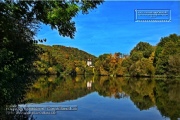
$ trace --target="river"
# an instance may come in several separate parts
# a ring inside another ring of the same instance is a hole
[[[115,120],[119,119],[126,120],[170,120],[168,119],[176,120],[180,120],[180,80],[176,80],[170,79],[166,80],[162,79],[138,78],[126,78],[122,77],[116,78],[104,76],[100,77],[94,76],[82,76],[72,77],[68,76],[64,77],[50,76],[39,76],[37,80],[29,90],[26,95],[27,104],[20,104],[19,107],[21,108],[23,107],[29,110],[29,113],[32,113],[34,118],[38,120],[103,120]]]

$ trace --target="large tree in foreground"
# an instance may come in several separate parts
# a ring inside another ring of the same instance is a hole
[[[31,72],[32,63],[37,57],[40,52],[38,48],[35,43],[38,43],[34,38],[39,27],[38,28],[39,23],[43,23],[47,25],[50,25],[52,29],[57,29],[60,35],[69,37],[73,38],[76,31],[75,22],[71,19],[78,14],[81,10],[83,14],[87,14],[90,9],[94,9],[98,5],[102,3],[102,1],[75,1],[73,0],[68,2],[64,1],[19,1],[11,2],[7,0],[0,0],[0,99],[0,105],[13,104],[17,104],[22,101],[24,93],[30,82],[30,77],[27,75]]]
[[[61,0],[59,1],[25,1],[27,2],[21,1],[17,2],[1,1],[0,5],[0,9],[1,15],[8,15],[12,17],[16,20],[25,20],[29,22],[30,23],[35,20],[38,22],[42,22],[42,23],[50,25],[52,29],[56,29],[58,30],[60,35],[65,36],[72,38],[74,37],[74,33],[76,32],[75,23],[72,19],[74,17],[81,11],[83,14],[87,14],[88,12],[88,10],[93,9],[98,7],[96,6],[102,3],[102,0],[95,1],[91,0],[80,0],[82,1],[76,0],[71,0],[68,2],[64,1],[66,0]],[[12,15],[13,13],[13,17]]]

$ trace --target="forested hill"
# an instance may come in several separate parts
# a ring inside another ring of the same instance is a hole
[[[79,60],[83,61],[81,60],[86,60],[90,58],[94,58],[93,59],[96,57],[84,51],[80,50],[76,48],[63,46],[61,45],[57,45],[49,46],[40,44],[39,46],[42,48],[43,48],[43,50],[51,52],[53,57],[57,57],[57,59],[60,58],[61,60],[61,58],[63,59],[64,58],[68,60]]]
[[[96,57],[76,48],[67,47],[58,45],[51,46],[39,45],[39,46],[44,52],[39,56],[39,60],[34,62],[34,65],[36,68],[34,72],[37,74],[59,74],[57,73],[74,75],[79,74],[93,74],[97,75],[116,76],[144,76],[148,77],[158,75],[165,77],[179,76],[180,74],[180,36],[175,34],[171,34],[166,37],[162,37],[160,41],[156,46],[152,46],[152,45],[146,42],[140,42],[131,50],[130,55],[125,55],[119,52],[112,54],[106,54],[100,55],[97,59]],[[90,58],[93,64],[87,66],[87,60]]]
[[[38,74],[54,74],[61,73],[68,74],[77,67],[85,67],[86,65],[87,60],[90,59],[93,61],[94,61],[96,57],[84,51],[77,49],[78,48],[66,47],[61,45],[57,45],[49,46],[40,44],[38,45],[43,51],[44,52],[40,55],[39,56],[39,60],[34,62],[34,66],[37,68],[35,72]]]

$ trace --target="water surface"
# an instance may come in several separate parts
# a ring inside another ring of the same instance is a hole
[[[70,77],[42,76],[40,76],[36,83],[31,87],[26,96],[26,99],[30,102],[25,105],[21,105],[19,106],[34,107],[45,107],[43,108],[51,107],[53,108],[67,106],[77,106],[77,110],[67,110],[69,111],[56,110],[54,115],[32,115],[38,120],[47,120],[51,119],[70,120],[85,120],[83,119],[92,120],[102,120],[106,119],[111,120],[123,119],[128,120],[170,120],[168,119],[177,120],[180,116],[180,90],[179,92],[180,84],[180,80],[165,80],[157,79],[159,80],[145,78],[141,79],[131,78],[120,78],[102,77],[88,76],[90,77],[78,76],[74,78]]]

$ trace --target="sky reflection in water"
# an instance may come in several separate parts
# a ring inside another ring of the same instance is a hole
[[[71,106],[75,105],[79,106],[77,111],[56,111],[56,115],[33,115],[38,120],[47,120],[51,119],[56,120],[56,119],[61,120],[114,120],[120,119],[125,120],[169,120],[169,115],[172,119],[176,119],[180,116],[179,113],[180,110],[179,105],[179,94],[178,89],[180,85],[180,81],[176,81],[150,80],[145,79],[143,80],[135,80],[120,78],[116,79],[102,78],[98,79],[90,78],[86,79],[82,78],[82,80],[76,78],[63,80],[62,78],[56,78],[52,79],[48,82],[49,77],[44,79],[43,81],[41,77],[34,85],[27,95],[27,99],[31,100],[30,104],[26,104],[26,106],[31,107],[59,107],[63,105]],[[92,82],[92,85],[91,85],[87,82]]]

